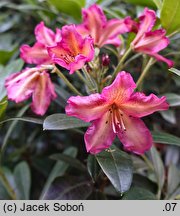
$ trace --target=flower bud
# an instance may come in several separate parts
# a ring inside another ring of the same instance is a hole
[[[108,54],[103,54],[102,57],[101,62],[102,60],[102,65],[104,66],[108,66],[110,63],[110,59]]]

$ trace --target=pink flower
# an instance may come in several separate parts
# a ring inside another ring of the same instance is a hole
[[[139,21],[137,34],[134,40],[132,41],[131,46],[133,50],[137,52],[141,52],[149,55],[155,58],[159,61],[162,61],[168,64],[169,67],[172,67],[174,63],[170,60],[164,57],[157,53],[167,47],[169,43],[169,39],[164,35],[166,35],[166,31],[164,29],[160,29],[152,31],[153,26],[154,27],[156,20],[156,15],[154,11],[149,9],[145,8],[143,15],[139,17]]]
[[[54,90],[54,86],[51,81],[49,75],[46,71],[37,67],[35,68],[27,68],[21,72],[15,73],[11,75],[6,79],[5,84],[7,91],[8,99],[16,102],[17,103],[21,102],[25,100],[26,100],[32,96],[32,102],[31,107],[34,113],[35,113],[39,115],[44,115],[51,101],[52,100],[56,98],[56,94]]]
[[[116,136],[120,139],[126,150],[131,151],[137,154],[142,154],[150,148],[152,144],[152,137],[148,129],[140,118],[149,115],[156,111],[160,110],[164,110],[168,109],[168,105],[164,96],[159,98],[153,94],[146,96],[142,93],[138,92],[133,92],[136,86],[130,74],[125,72],[120,72],[117,76],[113,83],[103,89],[101,94],[96,93],[88,96],[76,96],[70,97],[67,102],[66,111],[67,115],[76,117],[81,119],[87,122],[92,122],[91,126],[88,129],[85,134],[85,142],[87,151],[93,154],[95,154],[105,149],[110,147],[112,143]]]
[[[47,50],[47,46],[51,46],[54,45],[61,40],[61,33],[60,29],[57,28],[55,33],[44,25],[44,22],[40,22],[36,27],[35,30],[35,34],[37,42],[31,47],[28,45],[22,45],[20,49],[20,55],[23,60],[27,63],[32,64],[36,64],[38,65],[43,64],[47,64],[52,63],[52,61],[48,54]]]
[[[118,47],[121,43],[121,39],[120,41],[119,35],[130,31],[131,30],[132,22],[130,18],[131,17],[128,17],[124,19],[112,19],[108,21],[107,20],[105,15],[102,10],[98,5],[94,4],[87,9],[83,9],[82,11],[83,17],[83,23],[79,25],[77,25],[77,29],[81,34],[86,35],[91,35],[91,36],[94,40],[94,44],[99,47],[101,47],[106,44],[112,44]]]
[[[88,37],[83,38],[77,31],[75,26],[73,25],[68,25],[70,26],[66,26],[62,27],[61,36],[62,36],[62,40],[54,46],[48,47],[48,51],[53,61],[54,62],[67,69],[70,70],[70,74],[71,74],[76,70],[82,68],[85,63],[90,61],[93,59],[94,55],[94,51],[92,38]]]

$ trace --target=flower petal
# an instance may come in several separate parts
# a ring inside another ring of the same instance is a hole
[[[130,17],[128,17],[124,19],[113,19],[109,20],[104,28],[103,28],[99,38],[98,45],[100,47],[101,47],[105,44],[110,44],[110,43],[116,46],[117,45],[117,40],[121,41],[120,40],[118,36],[121,34],[128,32],[131,30],[131,25],[129,25],[129,23]],[[116,44],[112,43],[116,38]],[[118,43],[119,45],[120,43],[120,42]]]
[[[30,69],[25,69],[24,71],[13,74],[6,79],[5,86],[7,90],[8,99],[11,100],[16,101],[14,102],[18,103],[27,99],[31,96],[34,90],[36,83],[38,79],[39,73],[34,71]]]
[[[65,109],[67,115],[76,117],[81,119],[87,122],[100,118],[108,109],[108,105],[107,105],[105,100],[99,95],[101,94],[92,94],[88,96],[73,96],[69,98],[67,102],[68,104]]]
[[[114,81],[111,85],[104,88],[102,92],[102,97],[103,97],[110,103],[115,103],[118,105],[128,100],[131,95],[136,87],[136,85],[133,80],[132,76],[124,71],[120,72],[119,72]]]
[[[174,63],[173,61],[168,59],[157,53],[152,54],[152,52],[150,55],[155,58],[159,61],[165,62],[168,66],[169,68],[173,67]]]
[[[46,47],[42,44],[37,42],[38,43],[35,43],[33,47],[31,47],[27,45],[22,45],[20,49],[20,56],[26,63],[33,64],[41,64],[50,63],[51,61],[51,60],[48,54]]]
[[[165,38],[166,31],[164,29],[160,29],[152,32],[145,33],[144,37],[135,45],[134,50],[137,51],[147,53],[156,53],[163,49],[167,47],[169,43],[169,40],[166,36]]]
[[[112,129],[112,126],[110,121],[108,121],[109,116],[108,112],[106,112],[98,119],[92,122],[91,126],[88,129],[85,134],[85,138],[84,136],[87,152],[89,152],[92,154],[96,154],[100,152],[105,149],[109,148],[111,146],[114,139],[116,135],[115,134]]]
[[[131,44],[133,45],[131,46],[135,46],[137,42],[141,39],[142,36],[143,38],[144,33],[151,31],[156,21],[156,16],[155,11],[151,10],[150,10],[147,8],[145,8],[145,9],[142,16],[139,17],[140,22],[138,32],[135,38]]]
[[[74,25],[70,25],[68,26],[64,26],[62,29],[62,34],[61,32],[62,37],[61,41],[54,46],[51,46],[47,48],[49,54],[53,61],[54,62],[67,69],[70,70],[70,74],[71,74],[76,70],[82,68],[85,63],[92,60],[94,56],[94,51],[93,42],[92,38],[88,37],[83,38],[77,31]]]
[[[142,93],[138,92],[131,95],[130,100],[123,104],[122,103],[120,109],[125,112],[135,117],[141,117],[149,115],[157,111],[163,110],[167,110],[169,106],[167,102],[166,101],[166,97],[164,96],[160,98],[153,94],[151,94],[148,96],[147,96]]]
[[[35,34],[37,42],[38,42],[46,46],[49,46],[54,45],[55,41],[55,34],[51,29],[47,28],[44,24],[44,22],[40,22],[36,27],[35,30]]]
[[[53,84],[52,84],[48,73],[44,72],[43,71],[40,75],[35,88],[34,93],[33,91],[32,102],[31,107],[33,111],[34,112],[38,115],[44,115],[47,109],[50,104],[51,100],[56,98],[56,93],[55,93]]]
[[[106,21],[106,16],[104,14],[102,10],[98,5],[94,4],[87,9],[83,9],[82,11],[83,17],[83,24],[85,28],[89,31],[89,33],[94,40],[95,44],[99,41],[99,37],[101,37],[101,31],[106,24],[107,20]]]
[[[146,151],[149,150],[152,145],[152,137],[150,132],[143,122],[143,121],[137,118],[132,117],[128,117],[128,116],[124,114],[123,117],[123,121],[126,128],[126,131],[119,132],[117,135],[122,143],[125,149],[129,151],[133,152],[137,154],[142,154]]]

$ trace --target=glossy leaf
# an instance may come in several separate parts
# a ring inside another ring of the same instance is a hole
[[[153,139],[155,143],[168,144],[173,145],[180,146],[180,138],[176,136],[163,132],[152,132]]]
[[[115,188],[118,192],[123,193],[129,189],[131,185],[132,179],[132,162],[130,156],[126,153],[118,149],[117,147],[113,146],[112,147],[107,150],[109,151],[104,151],[96,155],[96,158],[99,164],[103,171],[109,179]]]
[[[126,193],[125,194],[123,197],[123,200],[156,200],[156,198],[154,194],[148,190],[141,187],[134,187],[136,186],[133,187]]]
[[[176,169],[176,166],[172,164],[169,166],[168,173],[168,177],[167,181],[168,183],[167,188],[167,192],[170,197],[180,185],[180,171],[177,167]]]
[[[87,123],[79,119],[72,117],[65,115],[67,114],[63,114],[57,113],[59,114],[54,114],[49,116],[44,120],[43,127],[44,130],[62,130],[76,128],[85,127],[89,126],[89,123]]]
[[[164,0],[153,0],[153,1],[156,5],[158,9],[161,9],[162,7],[162,1]]]
[[[166,96],[168,102],[170,106],[170,107],[179,106],[180,104],[180,95],[173,93],[167,93],[163,95]]]
[[[161,16],[160,17],[163,28],[165,28],[167,30],[167,34],[170,34],[177,31],[180,31],[180,12],[179,14],[180,8],[180,1],[178,0],[164,0],[163,3],[161,12]]]
[[[52,169],[52,170],[49,175],[48,179],[47,179],[41,194],[40,199],[45,199],[46,194],[48,191],[51,184],[55,179],[56,178],[64,175],[69,166],[70,165],[63,161],[60,161],[56,162],[56,163]],[[74,147],[70,147],[66,149],[63,153],[64,154],[72,157],[75,158],[77,154],[77,149]]]
[[[91,194],[92,190],[92,184],[87,180],[82,180],[78,177],[72,176],[67,176],[65,177],[60,177],[55,180],[49,189],[44,198],[44,199],[49,200],[85,200]]]
[[[165,180],[165,172],[163,162],[159,153],[153,145],[151,149],[150,148],[150,153],[153,164],[154,169],[156,177],[157,182],[158,184],[159,190],[161,190],[164,184]]]
[[[14,172],[14,176],[16,184],[16,189],[17,199],[28,200],[30,197],[31,178],[30,170],[28,164],[25,162],[20,162],[15,168]]]
[[[101,169],[97,161],[95,156],[93,155],[89,155],[88,158],[87,163],[87,167],[89,174],[94,182],[95,182],[101,170]]]
[[[51,6],[52,5],[60,12],[62,12],[69,15],[74,17],[75,19],[80,20],[81,16],[81,8],[85,6],[85,0],[60,0],[62,1],[56,0],[48,0],[48,2],[49,2]]]
[[[160,111],[161,116],[167,121],[172,124],[176,124],[176,118],[175,111],[173,110],[169,110],[171,109],[164,111]]]

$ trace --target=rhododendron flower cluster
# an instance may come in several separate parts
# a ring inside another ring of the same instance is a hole
[[[65,25],[61,29],[57,28],[55,32],[44,25],[44,22],[40,22],[35,28],[35,35],[36,41],[34,45],[22,45],[20,49],[20,57],[28,64],[33,64],[32,68],[28,65],[24,70],[14,73],[7,78],[5,83],[8,99],[18,103],[28,99],[32,96],[32,103],[31,107],[34,113],[41,115],[45,114],[52,100],[56,98],[55,88],[51,78],[51,73],[58,75],[74,93],[79,95],[72,96],[68,99],[65,111],[67,115],[75,117],[87,122],[91,122],[90,126],[86,132],[84,138],[87,151],[94,155],[111,146],[116,136],[118,137],[127,151],[131,151],[137,154],[142,154],[152,146],[152,137],[149,130],[140,118],[151,114],[157,111],[168,109],[168,105],[164,96],[159,98],[153,94],[147,96],[143,93],[134,91],[138,87],[135,83],[131,74],[124,71],[118,72],[123,68],[130,53],[137,52],[142,54],[146,54],[149,59],[154,58],[155,60],[165,62],[169,67],[173,67],[173,62],[158,53],[169,45],[169,40],[164,29],[155,29],[156,15],[154,11],[147,8],[136,22],[130,17],[126,17],[122,19],[107,19],[101,7],[95,4],[87,8],[82,10],[82,23]],[[67,79],[65,70],[61,71],[61,68],[66,69],[71,75],[72,81],[76,73],[85,87],[87,95],[80,96],[81,92]],[[118,62],[117,66],[113,65],[114,71],[109,70],[109,66],[111,61],[108,55],[101,47],[105,48],[109,45],[113,46],[118,56]],[[136,34],[130,43],[129,47],[121,47],[121,37],[132,32]],[[150,68],[151,64],[147,64],[149,68],[145,68],[146,73]],[[142,72],[141,82],[144,77],[144,72]]]

